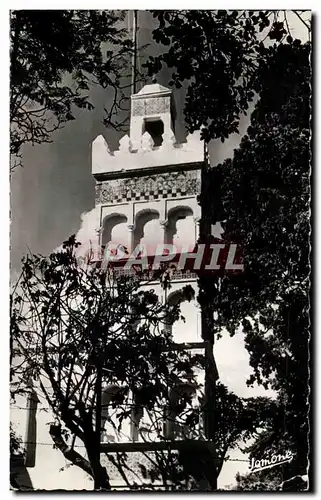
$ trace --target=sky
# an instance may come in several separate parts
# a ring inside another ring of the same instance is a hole
[[[16,169],[13,173],[11,182],[11,272],[14,277],[19,270],[21,257],[30,250],[35,253],[47,254],[56,248],[70,235],[78,231],[81,224],[81,215],[91,210],[94,206],[94,181],[91,174],[91,144],[97,135],[103,134],[112,149],[117,149],[117,142],[122,134],[118,135],[103,126],[104,108],[108,103],[109,95],[103,90],[96,87],[91,89],[90,96],[95,107],[94,111],[77,110],[76,119],[52,135],[52,143],[34,146],[27,145],[23,151],[24,167]],[[229,388],[244,396],[249,395],[245,382],[249,372],[248,357],[241,334],[230,339],[227,335],[216,346],[216,357],[222,382],[227,384]],[[30,474],[33,481],[40,487],[50,488],[48,481],[63,488],[67,488],[71,483],[69,473],[57,473],[58,465],[63,466],[64,462],[57,451],[51,450],[50,460],[45,445],[39,452],[39,460],[48,460],[47,480],[35,469]],[[214,166],[232,155],[247,127],[249,118],[243,117],[239,135],[234,134],[223,144],[219,141],[214,141],[211,146],[211,164]],[[147,11],[140,11],[138,40],[141,45],[149,43],[148,53],[152,55],[157,50],[151,39],[153,24],[152,16]],[[178,138],[182,140],[185,135],[183,112],[184,90],[174,91],[174,97],[178,114],[176,126]],[[223,468],[220,479],[222,485],[231,483],[236,471],[246,471],[247,465],[231,462]],[[290,23],[295,36],[305,39],[305,29],[293,15]],[[167,86],[170,74],[164,69],[158,79],[158,83]],[[72,478],[78,477],[81,485],[83,474],[79,469]],[[240,456],[240,452],[233,452],[231,458]],[[40,436],[42,440],[49,441],[45,436]]]

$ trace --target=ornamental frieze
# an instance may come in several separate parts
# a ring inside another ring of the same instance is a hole
[[[132,114],[135,116],[151,115],[153,114],[164,113],[169,110],[169,97],[157,97],[159,98],[138,99],[133,101]]]
[[[190,195],[194,196],[200,193],[201,185],[200,170],[192,170],[185,172],[174,172],[148,176],[123,179],[110,180],[96,185],[96,204],[114,204],[135,201],[142,201],[166,198],[173,198]]]

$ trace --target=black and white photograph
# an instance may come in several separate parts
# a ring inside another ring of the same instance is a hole
[[[10,294],[2,297],[10,312],[10,393],[9,397],[10,471],[7,491],[112,492],[314,492],[312,422],[312,272],[312,30],[315,18],[311,10],[215,10],[205,9],[175,10],[109,9],[93,9],[21,8],[8,10],[10,145]]]

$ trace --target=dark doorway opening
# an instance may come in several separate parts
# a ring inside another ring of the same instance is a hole
[[[162,120],[158,119],[146,119],[144,123],[144,130],[143,132],[147,131],[153,139],[155,148],[156,147],[161,146],[163,140],[162,136],[164,132],[164,125]]]

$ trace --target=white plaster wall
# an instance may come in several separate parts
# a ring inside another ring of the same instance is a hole
[[[111,152],[107,143],[104,139],[102,135],[97,136],[92,145],[92,171],[93,175],[108,172],[113,172],[127,170],[132,170],[170,164],[185,164],[189,163],[202,162],[204,158],[204,147],[203,143],[200,139],[200,132],[196,130],[193,134],[189,134],[185,143],[174,146],[172,141],[163,142],[162,146],[155,148],[150,145],[148,149],[141,147],[133,152],[124,150]],[[139,143],[135,141],[134,148],[139,147]]]
[[[117,411],[117,408],[113,408],[109,407],[109,418],[112,418],[115,426],[111,423],[107,421],[105,425],[105,434],[102,441],[105,442],[126,442],[131,441],[130,436],[130,419],[128,418],[123,420],[120,430],[118,430],[118,423],[116,415]]]
[[[36,459],[36,467],[27,469],[33,485],[35,489],[53,490],[57,489],[70,490],[93,489],[93,482],[85,472],[74,466],[65,468],[67,463],[61,452],[53,447],[53,443],[49,433],[49,423],[54,420],[53,416],[48,409],[48,404],[42,399],[38,405],[37,417],[37,436]],[[25,397],[19,397],[16,402],[12,407],[10,414],[11,420],[19,433],[25,442],[27,412],[26,407],[27,402]],[[76,441],[76,451],[85,456],[84,448]]]

